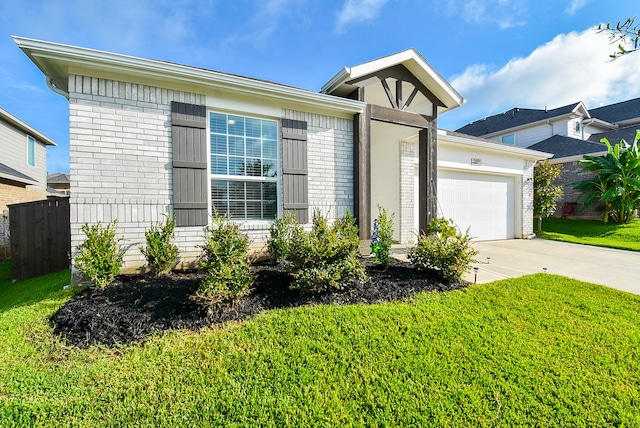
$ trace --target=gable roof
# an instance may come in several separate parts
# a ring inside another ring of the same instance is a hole
[[[613,104],[597,108],[591,109],[590,113],[592,117],[611,123],[619,123],[635,119],[640,120],[640,98],[633,99]]]
[[[38,181],[0,162],[0,178],[3,178],[12,181],[30,185],[39,183]]]
[[[587,141],[559,135],[554,135],[554,136],[528,147],[530,149],[550,153],[552,153],[554,159],[575,156],[587,155],[599,153],[608,151],[604,144]]]
[[[404,51],[350,67],[346,67],[341,70],[321,88],[321,92],[341,96],[346,96],[357,88],[349,82],[395,66],[402,65],[436,96],[442,104],[437,111],[441,113],[458,107],[465,103],[465,99],[434,69],[430,65],[419,52],[414,49],[409,49]]]
[[[587,118],[589,114],[581,101],[550,110],[546,109],[542,110],[536,109],[514,108],[502,113],[487,117],[468,124],[455,131],[470,135],[479,136],[486,136],[513,128],[562,117],[575,113],[578,109],[583,108]]]
[[[50,183],[66,183],[66,184],[70,183],[70,176],[64,173],[58,172],[47,175],[47,182]]]
[[[56,142],[51,139],[42,133],[15,116],[11,114],[2,108],[0,108],[0,119],[10,124],[23,131],[27,134],[35,138],[42,143],[46,145],[53,146],[57,146]]]

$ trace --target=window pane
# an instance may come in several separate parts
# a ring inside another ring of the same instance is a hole
[[[276,202],[274,201],[266,201],[263,205],[263,219],[267,220],[271,220],[275,219],[277,211],[276,206]]]
[[[247,137],[251,137],[260,138],[261,136],[261,119],[246,118],[246,135]]]
[[[246,156],[251,157],[261,157],[261,143],[260,139],[248,138],[247,137],[246,144],[247,142],[246,152]]]
[[[275,159],[277,158],[277,141],[273,140],[264,140],[263,142],[262,153],[262,157],[266,158]]]
[[[217,174],[226,175],[228,174],[227,163],[227,156],[211,155],[211,174]]]
[[[220,180],[212,180],[211,194],[211,198],[217,200],[228,199],[228,181]]]
[[[210,128],[212,133],[216,133],[227,134],[227,116],[223,114],[215,113],[210,113]]]
[[[255,200],[259,201],[261,198],[261,184],[263,183],[257,182],[247,182],[246,185],[246,199],[249,200]]]
[[[247,211],[246,215],[248,219],[262,219],[261,206],[261,202],[259,201],[247,201],[246,205]]]
[[[233,135],[244,136],[245,134],[244,128],[245,117],[228,115],[228,121],[227,119],[228,129],[228,134]]]
[[[227,137],[223,135],[211,134],[211,154],[223,155],[227,155]]]
[[[273,121],[268,121],[264,120],[266,121],[262,121],[262,138],[266,139],[277,140],[277,123]]]
[[[505,144],[514,145],[515,145],[515,135],[513,134],[508,134],[510,135],[502,136],[501,138],[501,142]]]
[[[267,159],[262,160],[262,176],[265,177],[275,177],[277,174],[275,165],[275,161]]]
[[[229,157],[229,173],[230,175],[234,175],[245,176],[245,167],[244,162],[245,162],[243,157]]]
[[[263,199],[266,200],[275,201],[276,199],[276,183],[274,182],[265,182],[267,183],[262,183],[263,191]]]
[[[251,159],[247,158],[245,166],[246,175],[249,176],[260,177],[262,174],[262,161],[259,159]]]
[[[240,137],[230,136],[229,139],[229,155],[234,156],[245,156],[244,142],[244,138]]]
[[[27,159],[28,165],[31,166],[35,166],[35,141],[32,137],[28,137]]]
[[[229,200],[239,200],[237,199],[245,200],[245,183],[240,181],[229,181]]]
[[[247,218],[246,216],[245,209],[245,205],[244,201],[230,201],[229,206],[229,218],[236,219],[243,219]]]

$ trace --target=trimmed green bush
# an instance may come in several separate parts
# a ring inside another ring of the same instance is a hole
[[[326,218],[317,209],[313,215],[313,223],[312,230],[308,232],[301,227],[296,228],[292,241],[289,260],[291,261],[294,281],[291,287],[306,291],[321,291],[333,288],[342,289],[354,280],[362,280],[366,278],[364,267],[358,256],[360,242],[357,228],[353,214],[348,210],[343,218],[336,220],[330,227]]]
[[[277,216],[269,228],[270,235],[267,241],[267,248],[271,259],[275,262],[281,262],[286,260],[290,255],[293,238],[297,227],[301,227],[297,223],[294,216],[290,211],[282,216]]]
[[[478,251],[471,247],[471,237],[468,230],[463,234],[458,231],[452,221],[442,218],[434,218],[429,225],[429,235],[419,235],[417,244],[413,247],[409,248],[408,257],[413,266],[419,270],[435,269],[445,278],[451,281],[460,281],[462,277],[469,269],[474,257],[478,254]]]
[[[210,305],[228,303],[249,293],[254,278],[248,256],[250,242],[247,235],[240,232],[238,225],[221,216],[215,216],[212,220],[212,226],[206,229],[205,243],[202,247],[201,260],[201,269],[205,272],[205,276],[194,297],[200,302]]]
[[[117,219],[105,226],[104,228],[100,222],[94,225],[84,224],[81,229],[87,237],[85,241],[78,247],[78,254],[74,260],[74,265],[79,271],[90,279],[98,288],[103,288],[112,283],[115,278],[119,273],[123,263],[124,252],[120,244],[123,238],[115,239],[116,231]]]
[[[149,230],[145,231],[146,247],[140,247],[139,249],[146,259],[150,274],[156,277],[165,275],[171,272],[176,264],[179,251],[177,245],[170,243],[174,236],[175,225],[176,225],[175,215],[165,214],[165,220],[164,225],[160,222],[153,224]]]
[[[378,218],[374,221],[374,230],[372,236],[372,243],[371,245],[372,251],[375,255],[376,262],[385,269],[389,266],[392,242],[394,227],[393,222],[395,215],[393,212],[390,216],[387,209],[378,205],[379,214]]]

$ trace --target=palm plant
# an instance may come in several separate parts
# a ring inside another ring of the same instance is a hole
[[[580,162],[583,166],[583,171],[596,174],[593,178],[572,184],[574,188],[583,191],[585,208],[601,201],[604,207],[603,222],[608,222],[609,220],[620,223],[626,223],[634,219],[636,210],[640,207],[640,154],[637,143],[640,138],[640,131],[638,131],[633,144],[629,146],[624,140],[612,146],[606,138],[601,141],[606,144],[608,151],[606,155],[601,157],[591,156],[585,156]]]

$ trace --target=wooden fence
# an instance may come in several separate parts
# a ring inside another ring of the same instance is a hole
[[[68,198],[58,198],[54,199],[9,205],[9,215],[11,243],[12,279],[16,281],[39,276],[69,268],[70,262],[71,241],[70,234],[70,211]]]

